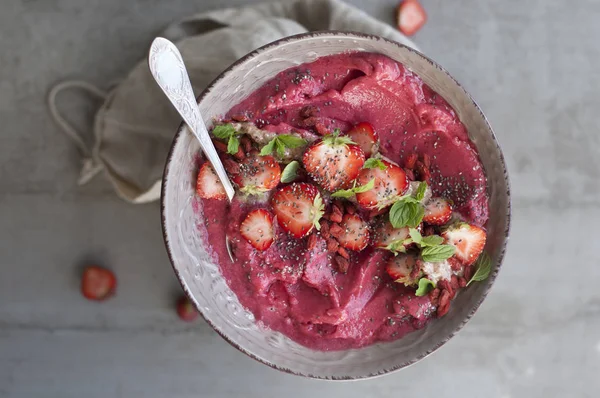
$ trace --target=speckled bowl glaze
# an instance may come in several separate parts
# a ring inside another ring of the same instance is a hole
[[[218,265],[213,263],[196,226],[203,222],[201,213],[193,209],[195,186],[195,157],[200,147],[184,124],[175,136],[165,169],[162,188],[162,220],[165,243],[174,269],[183,287],[206,320],[225,340],[249,356],[271,367],[297,375],[330,380],[347,380],[373,377],[401,369],[429,355],[445,343],[466,324],[486,297],[499,271],[508,238],[510,218],[510,197],[508,176],[502,153],[490,126],[483,113],[471,97],[442,67],[413,49],[380,37],[348,32],[312,32],[282,39],[267,45],[243,57],[219,76],[197,99],[206,124],[210,126],[213,118],[222,115],[279,72],[293,66],[312,61],[318,57],[349,51],[366,51],[384,54],[402,63],[416,73],[434,90],[445,98],[457,112],[478,150],[488,178],[488,190],[491,212],[487,227],[488,233],[486,248],[493,260],[493,272],[485,282],[473,284],[455,299],[448,314],[441,319],[432,321],[424,328],[393,342],[376,344],[360,349],[332,352],[320,352],[303,347],[281,334],[257,325],[252,314],[242,307],[222,276]]]

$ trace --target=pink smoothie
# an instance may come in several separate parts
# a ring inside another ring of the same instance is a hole
[[[206,230],[209,244],[226,280],[241,302],[266,327],[279,331],[303,345],[320,350],[337,350],[361,347],[379,341],[395,340],[424,325],[433,317],[434,309],[427,296],[415,297],[414,290],[392,281],[385,271],[385,264],[391,253],[369,247],[359,253],[351,252],[349,272],[345,274],[337,273],[321,237],[313,250],[307,251],[306,239],[294,239],[275,226],[276,240],[270,248],[262,252],[255,250],[239,233],[240,224],[249,211],[256,208],[268,208],[268,202],[256,203],[237,199],[230,205],[225,201],[198,199],[198,211],[203,213],[205,224],[198,227]],[[486,194],[486,178],[477,153],[455,111],[417,76],[398,63],[384,56],[370,53],[354,53],[329,56],[280,73],[231,110],[224,118],[244,116],[262,128],[276,132],[287,132],[291,129],[300,129],[320,133],[338,128],[345,132],[358,122],[370,122],[380,137],[382,154],[402,166],[406,156],[412,153],[427,154],[431,157],[431,185],[434,195],[452,199],[457,210],[467,222],[483,226],[488,219],[488,200]],[[233,237],[236,262],[230,262],[225,245],[225,233]]]

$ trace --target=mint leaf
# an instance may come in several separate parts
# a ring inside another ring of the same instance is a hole
[[[333,193],[331,196],[332,197],[346,198],[346,199],[351,197],[357,193],[363,193],[368,191],[374,188],[375,179],[373,178],[366,184],[362,186],[354,187],[350,189],[344,190],[339,190]]]
[[[283,135],[278,135],[276,138],[287,148],[296,148],[307,144],[306,140],[300,137],[292,135],[282,134]]]
[[[399,228],[407,226],[414,228],[420,224],[424,215],[424,207],[417,201],[414,198],[404,197],[393,204],[389,212],[389,220],[394,228]]]
[[[274,139],[269,142],[261,149],[260,156],[265,156],[270,154],[274,151],[276,143],[276,139]]]
[[[230,124],[222,124],[214,127],[212,131],[212,134],[219,139],[228,140],[227,153],[232,154],[232,155],[237,153],[239,149],[239,140],[237,136],[237,132],[234,127]]]
[[[422,296],[426,295],[429,291],[436,287],[436,284],[432,281],[424,277],[420,279],[419,278],[418,287],[415,293],[416,296]]]
[[[437,246],[442,244],[444,240],[445,239],[440,236],[436,235],[432,235],[424,237],[423,237],[421,243],[420,241],[420,245],[423,247],[430,247]]]
[[[428,246],[422,249],[421,256],[424,261],[429,262],[440,262],[445,260],[449,258],[454,255],[456,248],[451,245],[440,245],[436,246]]]
[[[413,242],[414,242],[420,245],[423,239],[422,236],[418,230],[414,228],[409,228],[409,234]]]
[[[378,169],[383,170],[387,169],[387,167],[383,161],[379,159],[375,158],[370,158],[365,161],[363,168],[369,169],[376,168],[380,168]]]
[[[275,143],[277,155],[282,158],[285,154],[286,147],[285,146],[282,141],[279,140],[279,138],[275,138]]]
[[[298,161],[293,161],[286,165],[282,172],[281,177],[281,182],[286,183],[292,182],[297,176],[297,170],[299,169],[300,165]]]
[[[415,199],[419,201],[421,201],[425,196],[426,191],[428,186],[426,182],[421,182],[418,187],[415,193]]]
[[[467,286],[474,281],[482,281],[488,278],[491,271],[492,264],[491,259],[487,253],[482,252],[475,264],[478,267],[475,273],[472,277],[467,284]]]
[[[292,135],[282,134],[278,135],[269,141],[261,150],[260,155],[263,156],[271,154],[275,151],[279,157],[283,157],[287,148],[293,149],[307,144],[307,141],[299,137]]]
[[[229,139],[229,138],[237,133],[235,129],[232,124],[222,124],[215,126],[212,131],[212,134],[216,137],[220,139]]]
[[[228,142],[227,153],[231,154],[233,155],[237,153],[239,149],[239,140],[237,136],[235,135],[231,135]]]

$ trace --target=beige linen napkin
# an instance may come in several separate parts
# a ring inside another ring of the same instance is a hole
[[[100,171],[104,171],[119,196],[132,203],[144,203],[159,199],[161,179],[166,158],[173,137],[181,120],[153,80],[149,72],[146,60],[141,60],[121,83],[107,94],[83,81],[61,82],[51,90],[48,100],[51,113],[63,131],[71,137],[82,153],[84,161],[79,184],[84,184]],[[286,36],[314,30],[342,30],[357,31],[382,36],[412,47],[415,45],[394,28],[339,0],[302,0],[291,2],[267,3],[241,8],[231,8],[199,14],[172,24],[160,35],[175,42],[182,54],[190,75],[196,96],[223,70],[242,56],[261,46]],[[60,91],[75,88],[82,89],[97,97],[104,98],[104,102],[96,114],[93,130],[95,142],[92,149],[87,148],[77,132],[62,117],[56,106],[56,96]]]

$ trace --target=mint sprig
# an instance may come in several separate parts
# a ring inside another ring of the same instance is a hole
[[[373,177],[366,185],[360,186],[354,186],[353,188],[344,190],[345,189],[339,190],[330,195],[331,197],[340,198],[344,198],[348,199],[358,193],[363,193],[368,191],[374,188],[375,180]]]
[[[415,293],[416,296],[422,296],[426,295],[429,291],[436,287],[436,283],[424,277],[423,277],[421,278],[420,278],[418,283],[418,287]]]
[[[431,262],[441,262],[454,255],[456,248],[451,245],[443,245],[444,240],[441,236],[433,235],[423,237],[417,229],[409,228],[410,240],[408,243],[413,242],[417,244],[421,249],[421,256],[424,261]]]
[[[467,284],[467,286],[476,280],[478,282],[487,279],[491,272],[491,268],[492,264],[491,259],[487,253],[482,252],[475,264],[477,266],[477,270]]]
[[[285,154],[285,150],[289,148],[291,149],[306,145],[307,141],[300,137],[286,134],[278,135],[270,141],[261,149],[260,156],[265,156],[276,152],[278,156],[283,157]]]
[[[214,127],[211,133],[217,138],[228,141],[227,148],[227,153],[234,155],[238,152],[239,148],[239,144],[238,133],[235,129],[232,124],[222,124]]]

